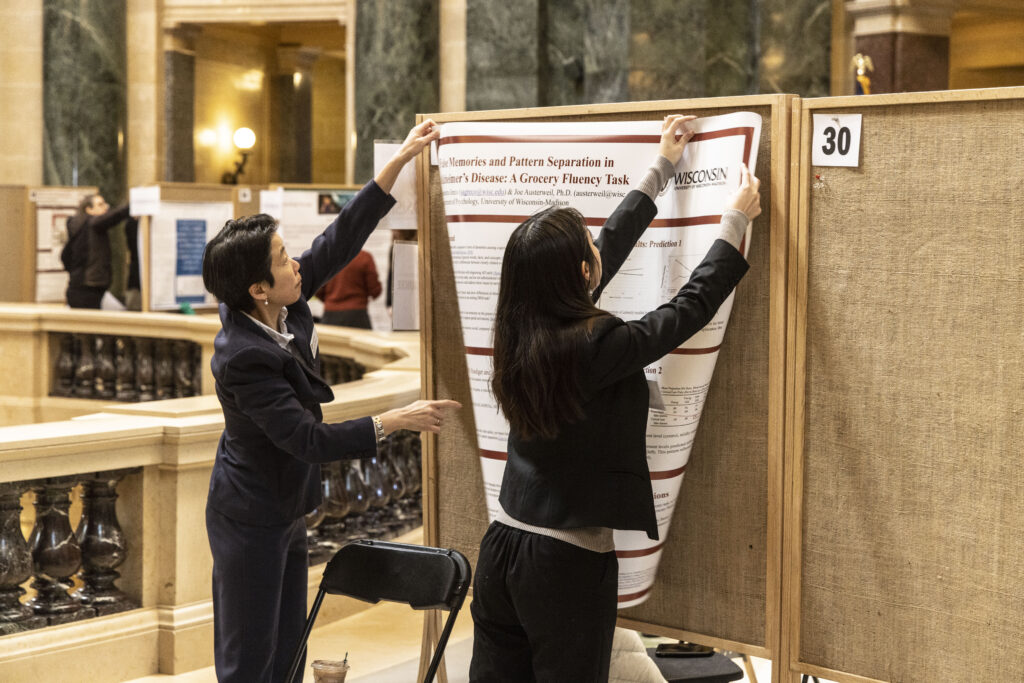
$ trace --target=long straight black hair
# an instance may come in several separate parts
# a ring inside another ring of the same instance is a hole
[[[554,438],[563,424],[577,421],[583,417],[579,357],[590,328],[589,320],[607,313],[595,307],[580,265],[587,262],[592,273],[596,273],[596,260],[587,237],[585,223],[580,213],[574,209],[552,207],[535,214],[519,225],[510,237],[504,254],[494,329],[494,364],[492,391],[514,432],[522,439]]]

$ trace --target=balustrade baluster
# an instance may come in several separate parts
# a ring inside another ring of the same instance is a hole
[[[174,394],[174,366],[168,342],[164,340],[156,340],[155,345],[155,392],[157,401],[172,398]]]
[[[136,386],[136,366],[135,353],[131,338],[117,337],[115,343],[115,364],[116,368],[115,397],[118,401],[132,402],[138,398],[138,390]]]
[[[94,394],[94,378],[95,370],[93,350],[93,340],[92,335],[76,335],[76,345],[78,349],[78,361],[75,371],[75,381],[74,396],[80,398],[92,398]]]
[[[134,608],[138,605],[114,585],[120,574],[114,569],[123,563],[127,549],[126,542],[116,514],[117,484],[130,470],[117,470],[97,473],[83,481],[82,514],[75,536],[82,553],[82,571],[78,574],[84,584],[74,595],[82,604],[93,607],[99,616]]]
[[[152,401],[155,397],[154,387],[155,383],[153,339],[141,338],[136,341],[136,379],[138,391],[138,400],[142,402]]]
[[[50,625],[74,621],[96,615],[92,609],[84,608],[68,594],[73,576],[81,564],[81,550],[70,525],[68,514],[70,503],[69,495],[75,481],[75,477],[52,477],[32,486],[36,493],[36,519],[29,541],[32,554],[34,579],[31,586],[37,593],[28,604],[37,615],[46,617]]]
[[[72,396],[74,388],[75,370],[77,362],[74,339],[73,335],[61,334],[50,337],[59,339],[60,350],[57,359],[54,373],[56,380],[54,384],[54,393],[59,396],[66,397]]]
[[[26,592],[20,585],[32,576],[32,556],[21,530],[21,511],[20,497],[30,486],[24,483],[0,483],[0,636],[46,626],[46,618],[35,616],[30,607],[20,602],[20,597]]]
[[[104,399],[113,399],[115,395],[116,372],[114,360],[114,351],[112,338],[98,334],[95,338],[95,367],[94,378],[95,396]]]
[[[174,387],[173,392],[174,397],[179,398],[193,395],[192,390],[192,356],[188,342],[177,340],[168,343],[173,352],[173,383]]]

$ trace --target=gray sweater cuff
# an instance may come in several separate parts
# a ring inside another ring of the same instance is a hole
[[[672,163],[662,155],[658,155],[654,164],[648,169],[636,188],[636,189],[644,194],[654,201],[674,175],[675,169]]]
[[[721,215],[719,238],[727,242],[738,250],[745,235],[749,221],[746,215],[741,211],[737,209],[728,209]]]

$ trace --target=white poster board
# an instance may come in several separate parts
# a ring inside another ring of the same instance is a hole
[[[495,516],[506,457],[508,426],[489,392],[493,349],[492,330],[504,247],[512,231],[531,214],[551,205],[569,205],[581,211],[595,236],[624,196],[638,182],[657,155],[661,121],[624,122],[456,123],[442,125],[438,157],[475,417],[490,518]],[[753,172],[762,119],[755,113],[738,113],[700,119],[687,124],[697,133],[686,148],[674,178],[656,202],[659,213],[601,297],[599,306],[624,319],[637,319],[671,298],[687,279],[719,234],[719,217],[728,195],[738,186],[742,162]],[[684,345],[644,370],[661,401],[652,401],[647,430],[647,453],[660,539],[652,542],[643,531],[614,532],[619,566],[619,608],[631,607],[646,600],[655,575],[734,298],[730,296],[712,321]]]
[[[278,228],[290,256],[297,257],[309,248],[315,238],[324,231],[337,216],[345,204],[357,194],[358,189],[302,189],[284,188]],[[391,240],[391,233],[378,227],[370,235],[363,247],[373,258],[382,286],[386,286]],[[384,331],[391,330],[390,317],[387,312],[383,294],[368,302],[368,311],[373,329]]]
[[[392,312],[393,326],[394,331],[414,331],[419,329],[418,246],[417,242],[395,241],[393,252],[393,308]]]
[[[76,214],[80,201],[96,190],[89,188],[41,188],[30,191],[30,200],[34,202],[36,219],[36,268],[35,301],[40,303],[51,302],[64,302],[68,281],[68,274],[64,269],[60,257],[63,247],[67,240],[67,220]]]
[[[140,278],[148,278],[150,310],[176,310],[186,303],[193,305],[213,305],[217,300],[203,286],[201,271],[203,250],[207,242],[218,233],[227,221],[234,218],[232,202],[212,202],[198,203],[161,201],[151,218],[149,234],[148,263],[142,263]]]

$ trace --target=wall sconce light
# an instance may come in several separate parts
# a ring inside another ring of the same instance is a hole
[[[241,157],[240,161],[236,161],[234,171],[225,171],[222,177],[222,183],[234,185],[238,184],[238,178],[243,173],[248,158],[249,152],[254,145],[256,140],[254,131],[247,127],[242,127],[235,130],[233,137],[233,143],[240,153]]]

